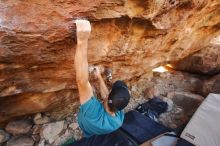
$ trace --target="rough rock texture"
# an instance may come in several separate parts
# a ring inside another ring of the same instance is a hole
[[[177,69],[175,70],[180,70],[189,72],[194,73],[213,75],[218,74],[220,73],[220,47],[218,46],[210,46],[212,47],[207,47],[189,56],[178,62],[173,64],[173,68]],[[218,44],[220,44],[220,35],[218,38]],[[217,42],[217,37],[216,40]]]
[[[58,138],[60,133],[62,132],[64,125],[64,121],[59,121],[61,122],[58,122],[46,124],[44,126],[42,129],[41,133],[41,137],[44,137],[46,141],[51,144],[52,143]]]
[[[185,92],[183,91],[199,94],[203,94],[203,90],[202,90],[204,83],[207,79],[207,77],[205,76],[196,75],[187,73],[184,73],[176,71],[169,71],[171,72],[159,73],[153,73],[153,77],[151,77],[149,82],[146,82],[146,84],[151,84],[155,85],[160,94],[160,95],[167,96],[168,93],[177,91],[181,92]]]
[[[30,130],[31,129],[33,124],[31,120],[29,119],[21,119],[23,120],[18,120],[9,122],[6,127],[6,131],[10,133],[11,134],[15,135],[22,134],[27,134]]]
[[[218,75],[217,75],[213,77],[206,81],[205,82],[203,86],[203,95],[207,96],[209,93],[213,93],[220,94],[220,74]]]
[[[220,15],[219,9],[220,5],[219,0],[154,0],[150,1],[128,0],[79,0],[81,1],[71,0],[64,1],[58,0],[53,1],[37,0],[16,1],[9,0],[0,2],[0,94],[0,123],[4,122],[14,117],[41,112],[49,111],[58,119],[63,117],[67,113],[75,109],[78,104],[76,91],[75,76],[73,57],[76,44],[75,37],[75,28],[71,21],[78,17],[87,17],[92,23],[92,31],[89,43],[89,60],[90,64],[97,64],[113,69],[113,78],[125,80],[129,83],[133,80],[151,71],[153,68],[163,64],[176,62],[200,50],[216,47],[219,51]],[[219,69],[219,55],[214,52],[218,59],[208,58],[217,62],[213,67]],[[213,72],[212,66],[208,71]],[[205,69],[201,72],[207,72]]]
[[[176,105],[182,108],[185,114],[188,119],[188,121],[197,109],[201,103],[204,99],[205,98],[199,95],[185,92],[172,92],[168,94],[168,98],[171,98],[175,105]]]
[[[44,115],[43,115],[40,113],[39,113],[35,115],[33,120],[35,124],[45,124],[50,122],[50,118],[48,116]]]
[[[147,98],[151,98],[154,96],[161,96],[168,97],[174,93],[189,93],[184,97],[194,97],[191,95],[196,94],[198,94],[198,98],[200,94],[200,96],[205,97],[210,93],[214,93],[219,94],[220,92],[220,75],[212,76],[200,75],[196,74],[192,74],[184,72],[172,70],[167,71],[169,72],[160,73],[156,72],[144,75],[139,78],[135,78],[135,79],[130,81],[131,83],[135,82],[135,86],[132,86],[131,91],[133,96],[131,97],[133,98],[142,99],[138,102]],[[187,98],[186,99],[182,98],[187,102]]]
[[[3,130],[0,129],[0,144],[6,142],[8,139],[9,141],[10,135],[8,133]]]
[[[19,135],[21,136],[16,136],[11,139],[7,142],[6,146],[34,146],[34,142],[33,139],[25,135]]]

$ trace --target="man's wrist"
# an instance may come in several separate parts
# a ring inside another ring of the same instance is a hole
[[[97,75],[97,78],[100,80],[102,80],[102,76],[101,75]]]

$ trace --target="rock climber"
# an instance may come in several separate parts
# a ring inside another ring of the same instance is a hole
[[[84,134],[84,137],[89,137],[93,135],[97,135],[106,134],[114,131],[119,128],[122,124],[124,119],[124,115],[123,110],[129,102],[130,96],[127,85],[122,81],[116,81],[112,87],[111,92],[109,92],[102,77],[99,69],[97,67],[95,70],[95,74],[99,83],[100,92],[103,100],[103,104],[94,96],[92,87],[91,86],[89,80],[88,62],[87,55],[88,41],[90,34],[91,30],[91,26],[89,21],[85,20],[75,20],[76,25],[77,45],[75,56],[75,62],[76,80],[79,92],[80,109],[78,115],[78,123],[80,127]]]

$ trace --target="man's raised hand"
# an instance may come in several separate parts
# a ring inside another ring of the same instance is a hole
[[[76,23],[76,28],[77,38],[77,42],[79,43],[85,41],[87,41],[89,37],[91,30],[91,26],[89,21],[87,20],[75,20],[74,23]]]

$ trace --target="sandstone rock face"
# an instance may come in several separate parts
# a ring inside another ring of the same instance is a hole
[[[133,98],[141,97],[146,99],[147,98],[151,98],[155,96],[170,97],[168,98],[172,97],[176,94],[178,98],[179,96],[178,102],[179,100],[178,104],[182,104],[185,108],[183,109],[187,111],[191,109],[196,110],[196,109],[191,108],[187,109],[187,105],[189,105],[189,107],[195,107],[195,108],[199,105],[195,103],[200,103],[199,97],[201,97],[201,96],[205,98],[209,93],[213,93],[220,94],[220,75],[212,76],[200,75],[196,74],[192,74],[184,72],[172,70],[167,71],[169,72],[159,73],[155,72],[151,74],[141,76],[140,78],[133,80],[131,80],[131,82],[135,82],[136,85],[132,87]],[[142,92],[140,92],[140,89],[142,89]],[[191,102],[191,99],[193,99],[193,102]],[[188,101],[188,103],[193,103],[191,104],[187,104]],[[193,95],[198,94],[195,96]]]
[[[220,94],[220,75],[217,75],[215,76],[210,79],[206,81],[205,82],[203,86],[203,95],[207,96],[209,93],[213,93]]]
[[[54,114],[56,118],[60,118],[78,106],[77,100],[78,96],[76,88],[74,64],[73,60],[76,45],[75,36],[75,28],[72,22],[73,18],[86,17],[92,22],[92,32],[89,41],[89,63],[94,65],[98,64],[105,68],[112,68],[113,80],[119,79],[126,80],[129,84],[132,79],[137,78],[151,71],[153,68],[163,64],[176,62],[200,50],[207,48],[216,48],[219,50],[220,18],[220,11],[219,13],[220,2],[217,0],[210,1],[206,0],[154,0],[150,1],[124,0],[117,1],[113,0],[106,1],[102,0],[71,0],[63,1],[59,0],[51,1],[38,0],[16,1],[9,0],[0,2],[0,82],[0,123],[4,122],[14,117],[41,112],[49,111]],[[207,57],[217,63],[207,71],[212,73],[213,67],[219,69],[219,55],[214,52],[217,57],[213,58]],[[203,64],[204,68],[208,65]],[[202,72],[206,72],[205,68]]]
[[[152,82],[152,84],[154,84],[159,92],[160,95],[166,96],[171,92],[184,92],[184,91],[197,94],[203,94],[203,86],[205,81],[208,80],[207,78],[202,76],[189,74],[190,73],[184,73],[176,71],[169,71],[171,72],[159,73],[154,73],[152,78],[151,76],[151,82],[146,82],[146,84]]]
[[[169,93],[168,97],[171,98],[175,105],[176,104],[178,106],[182,107],[182,108],[187,116],[188,116],[190,120],[190,118],[199,106],[204,99],[205,98],[201,96],[196,94],[193,94],[185,92],[173,92]]]
[[[213,46],[211,47],[207,47],[197,52],[174,64],[173,65],[174,68],[178,70],[186,71],[194,73],[197,73],[211,75],[219,74],[220,72],[220,47],[218,46]],[[220,45],[220,35],[218,39],[219,42],[218,42]],[[217,42],[217,37],[216,40]]]

